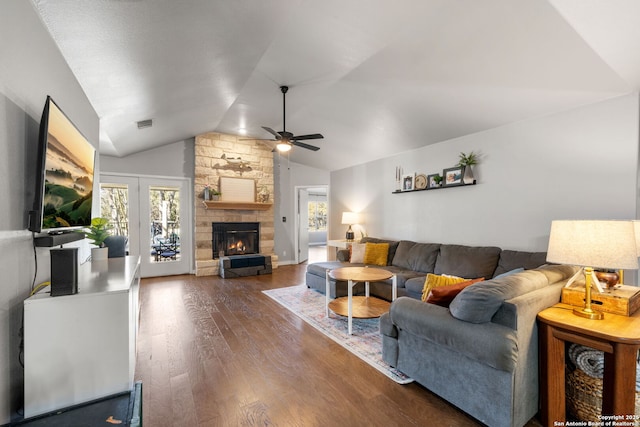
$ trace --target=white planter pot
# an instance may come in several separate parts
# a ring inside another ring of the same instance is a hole
[[[97,248],[91,248],[91,257],[92,261],[104,261],[108,259],[108,247],[100,248],[95,247]]]

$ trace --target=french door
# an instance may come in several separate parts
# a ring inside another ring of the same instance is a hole
[[[188,179],[101,174],[101,215],[110,218],[115,234],[128,236],[128,250],[131,255],[139,255],[141,259],[141,277],[151,277],[191,273],[192,264],[191,225],[191,200],[190,183]]]

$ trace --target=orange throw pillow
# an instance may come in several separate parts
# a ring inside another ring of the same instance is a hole
[[[452,300],[465,288],[473,284],[484,280],[484,277],[475,279],[450,285],[435,287],[431,289],[426,301],[426,302],[445,307],[449,307]]]

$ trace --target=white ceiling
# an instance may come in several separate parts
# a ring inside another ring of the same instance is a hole
[[[32,0],[101,120],[100,153],[118,157],[179,141],[210,131],[238,134],[243,127],[251,137],[270,138],[261,125],[282,131],[282,95],[278,86],[288,84],[286,130],[297,134],[322,133],[325,139],[307,142],[322,148],[315,153],[295,146],[290,155],[292,161],[327,170],[335,170],[527,118],[536,117],[625,94],[640,89],[640,1],[634,0],[355,0],[90,0]],[[153,127],[139,130],[135,122],[153,118]]]

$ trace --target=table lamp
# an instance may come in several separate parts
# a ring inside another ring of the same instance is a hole
[[[358,224],[360,221],[359,214],[354,212],[343,212],[342,217],[342,224],[345,225],[349,225],[349,226],[346,232],[346,241],[354,241],[354,233],[352,229],[352,225]]]
[[[585,275],[585,307],[574,309],[573,314],[586,318],[597,320],[604,318],[603,313],[591,309],[591,288],[594,284],[602,292],[600,284],[595,276],[593,268],[611,269],[638,269],[638,262],[634,223],[630,221],[598,220],[559,220],[552,221],[546,261],[553,263],[582,266],[581,270],[568,281],[567,286],[573,282],[581,273]]]

